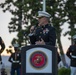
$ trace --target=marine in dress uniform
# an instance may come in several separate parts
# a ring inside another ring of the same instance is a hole
[[[56,42],[56,34],[55,29],[49,22],[50,16],[52,16],[48,13],[43,11],[39,11],[38,14],[38,21],[39,21],[38,25],[34,26],[33,25],[30,29],[30,34],[29,35],[31,44],[35,44],[38,45],[36,44],[43,45],[48,45],[55,46]],[[59,60],[58,58],[59,61],[57,62],[60,62],[60,58],[58,53]]]
[[[71,60],[70,68],[71,70],[71,75],[76,75],[76,35],[74,35],[73,38],[74,44],[69,46],[71,47],[68,48],[68,50],[66,54]]]
[[[15,70],[17,73],[17,75],[18,75],[22,74],[20,73],[21,67],[21,54],[19,52],[18,46],[19,48],[18,44],[14,44],[14,48],[15,52],[11,54],[11,56],[9,58],[9,63],[10,61],[12,63],[11,68],[11,75],[15,75]]]
[[[0,75],[1,75],[2,63],[2,59],[1,54],[4,50],[5,49],[5,45],[2,38],[0,36],[0,48],[1,46],[0,51]]]
[[[30,33],[30,38],[31,44],[36,44],[36,41],[41,41],[43,39],[45,43],[45,44],[53,46],[55,46],[56,40],[56,36],[55,29],[52,25],[51,27],[51,23],[50,25],[49,22],[44,25],[39,25],[41,26],[37,25],[37,28],[36,26],[32,33],[31,35]],[[44,17],[48,19],[50,18],[50,14],[46,12],[43,11],[39,11],[38,14],[39,14],[38,17],[39,19]]]
[[[0,47],[1,45],[0,54],[0,61],[2,61],[1,54],[4,50],[5,49],[5,45],[1,37],[0,38]]]

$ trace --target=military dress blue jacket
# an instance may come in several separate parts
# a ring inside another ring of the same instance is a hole
[[[35,30],[34,35],[32,35],[30,36],[30,40],[31,44],[35,44],[35,42],[41,40],[41,37],[43,39],[46,45],[48,45],[55,46],[56,40],[56,35],[55,28],[49,24],[46,25],[41,27],[36,27]]]
[[[68,49],[67,54],[66,52],[67,56],[71,59],[71,64],[70,65],[74,67],[76,67],[76,45],[71,45]]]

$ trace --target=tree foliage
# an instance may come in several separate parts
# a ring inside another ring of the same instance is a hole
[[[76,22],[76,12],[75,14],[76,10],[76,0],[67,0],[65,6],[66,16],[68,17],[67,20],[67,21],[69,25],[68,29],[69,27],[70,30],[65,33],[64,36],[68,35],[66,34],[70,35],[71,43],[73,43],[72,40],[72,36],[76,34],[76,26],[75,28]]]
[[[41,1],[30,0],[32,1],[28,0],[22,0],[24,1],[20,0],[5,0],[5,2],[0,4],[1,8],[3,8],[3,10],[4,12],[9,11],[13,16],[12,18],[11,16],[11,21],[8,26],[10,34],[12,32],[18,32],[17,37],[19,38],[14,38],[12,42],[13,43],[17,42],[21,45],[20,46],[22,45],[21,42],[22,44],[24,39],[22,38],[26,35],[24,35],[25,33],[28,34],[29,32],[30,25],[34,25],[36,23],[35,20],[36,22],[37,11],[40,10],[41,10],[42,6],[40,2]],[[26,39],[28,39],[27,36]]]

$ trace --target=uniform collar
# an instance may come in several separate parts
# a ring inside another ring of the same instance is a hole
[[[51,24],[47,24],[43,26],[41,27],[44,28],[45,28],[49,26]]]

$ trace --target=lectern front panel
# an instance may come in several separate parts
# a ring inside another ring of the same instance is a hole
[[[22,62],[21,60],[22,64],[21,62],[22,71],[22,75],[57,75],[57,49],[55,47],[46,45],[30,45],[32,46],[27,46],[22,48],[21,53],[21,58]]]

